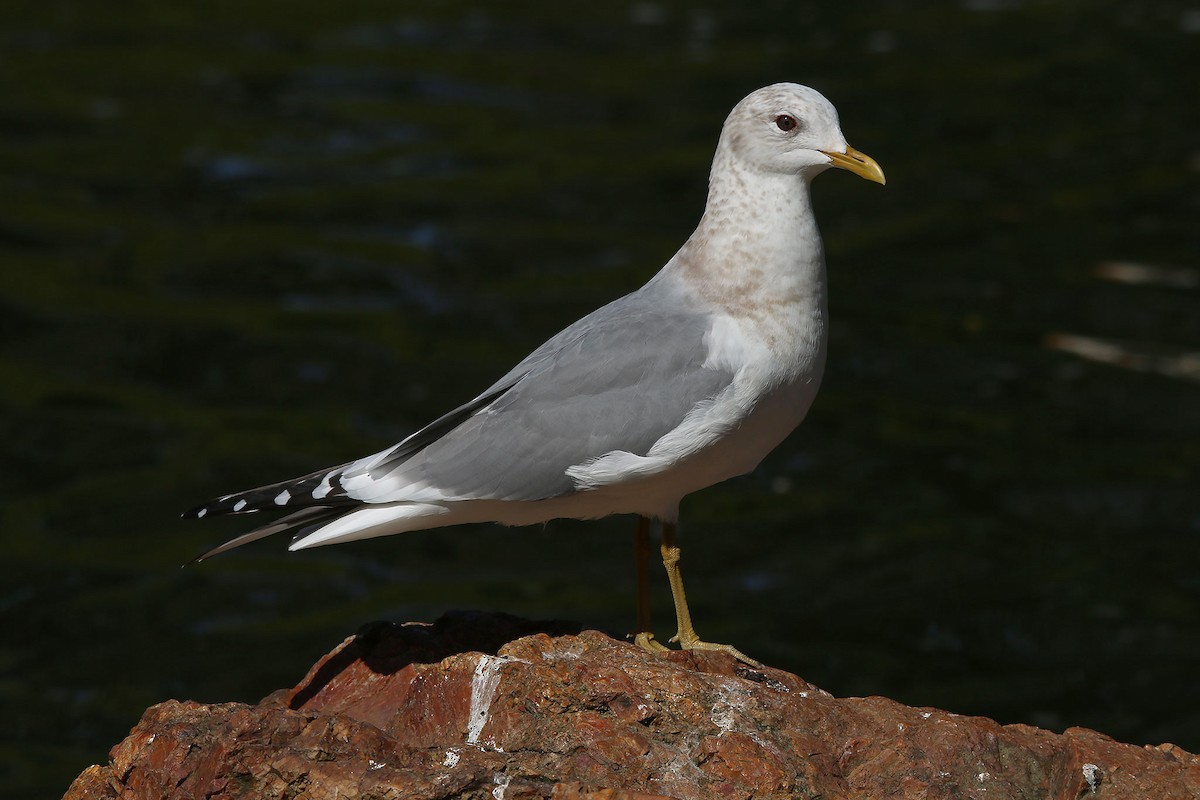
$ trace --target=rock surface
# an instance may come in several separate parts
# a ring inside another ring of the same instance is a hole
[[[716,652],[651,655],[627,643],[562,623],[537,623],[500,615],[456,614],[429,625],[372,623],[321,660],[294,689],[277,691],[255,706],[169,701],[148,709],[129,737],[111,751],[109,765],[87,768],[65,794],[70,800],[117,798],[586,798],[597,800],[640,798],[1106,798],[1180,800],[1200,798],[1200,758],[1171,745],[1138,748],[1081,728],[1058,735],[1036,728],[904,706],[880,697],[837,699],[793,675],[769,668],[756,671]]]

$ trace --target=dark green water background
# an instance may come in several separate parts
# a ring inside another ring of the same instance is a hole
[[[235,521],[179,522],[177,514],[197,500],[344,461],[382,447],[479,391],[556,329],[647,279],[688,235],[702,208],[709,159],[724,114],[747,91],[781,79],[813,84],[838,104],[848,140],[886,167],[887,188],[831,172],[814,185],[830,263],[833,343],[825,386],[807,422],[753,475],[690,497],[683,505],[684,566],[700,631],[843,695],[870,694],[1052,728],[1089,725],[1126,741],[1200,747],[1200,491],[1200,294],[1194,284],[1198,247],[1200,10],[1170,2],[791,2],[580,4],[145,2],[114,3],[6,2],[0,14],[0,536],[3,549],[0,662],[0,795],[57,797],[81,768],[102,760],[148,705],[170,698],[251,701],[298,680],[312,661],[369,619],[429,620],[452,608],[487,608],[626,631],[632,622],[631,520],[552,523],[543,529],[453,528],[289,555],[277,540],[192,568],[178,565],[246,525]],[[1048,346],[1052,333],[1113,343],[1119,364],[1102,363]],[[1104,281],[1096,267],[1117,260],[1171,269],[1165,281]],[[657,580],[658,630],[671,632],[665,581]]]

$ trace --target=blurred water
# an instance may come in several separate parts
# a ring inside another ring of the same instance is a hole
[[[1134,743],[1168,740],[1200,750],[1200,712],[1190,699],[1200,660],[1200,583],[1195,570],[1200,452],[1198,269],[1197,12],[1172,3],[971,2],[938,5],[882,0],[837,7],[814,3],[632,4],[613,11],[545,3],[499,12],[460,2],[396,4],[146,4],[121,10],[75,2],[8,4],[0,14],[0,370],[4,643],[0,647],[0,780],[5,796],[53,796],[125,734],[146,706],[169,697],[250,701],[295,681],[315,658],[368,619],[430,619],[453,607],[575,619],[620,633],[632,623],[631,521],[561,522],[537,529],[457,528],[290,555],[275,541],[194,568],[177,566],[245,525],[178,522],[177,512],[211,495],[307,472],[384,446],[480,390],[561,325],[646,280],[689,233],[701,210],[708,163],[722,117],[746,91],[780,79],[812,83],[838,104],[848,139],[886,167],[886,189],[832,173],[814,187],[830,260],[834,343],[824,389],[807,423],[756,474],[691,497],[683,506],[686,575],[699,630],[843,695],[867,693],[1054,728],[1085,724]],[[658,581],[659,631],[670,632],[665,581]]]

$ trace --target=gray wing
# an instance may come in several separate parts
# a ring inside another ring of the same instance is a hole
[[[566,469],[618,449],[643,456],[658,439],[679,425],[690,410],[731,384],[731,370],[705,366],[710,317],[643,289],[600,309],[561,332],[531,354],[479,398],[421,432],[416,448],[408,441],[366,470],[374,481],[420,482],[453,497],[479,499],[538,500],[574,491]],[[385,496],[371,499],[377,502],[405,499]]]
[[[197,518],[212,514],[243,514],[265,509],[316,507],[334,517],[363,502],[382,503],[414,499],[404,488],[422,484],[441,496],[465,499],[538,500],[572,492],[575,486],[565,470],[616,450],[644,455],[656,441],[679,425],[696,405],[718,394],[732,382],[732,370],[705,366],[710,318],[654,282],[590,314],[550,339],[474,400],[456,408],[383,453],[286,481],[220,497],[192,509],[183,516]],[[280,530],[276,523],[236,540],[239,544]],[[315,518],[290,516],[278,521],[296,525],[312,522]]]

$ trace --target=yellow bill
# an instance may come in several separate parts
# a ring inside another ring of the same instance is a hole
[[[822,151],[830,160],[835,167],[845,169],[866,179],[882,185],[886,183],[884,174],[878,163],[871,157],[848,146],[845,153],[829,151]]]

